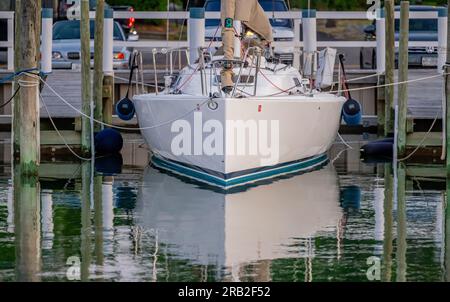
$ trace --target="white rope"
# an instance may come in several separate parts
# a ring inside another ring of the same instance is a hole
[[[339,132],[338,131],[338,136],[344,145],[348,148],[352,150],[354,149],[353,147],[349,145],[350,144],[346,142],[343,138]]]
[[[58,135],[62,140],[67,148],[74,156],[83,161],[90,161],[93,159],[91,158],[85,158],[77,154],[70,146],[67,141],[64,137],[60,132],[53,120],[53,119],[50,114],[49,110],[41,94],[39,94],[40,99],[43,106],[46,111],[50,121],[53,127],[57,133]]]
[[[144,83],[140,83],[137,81],[132,80],[131,83],[134,84],[139,84],[149,87],[155,88],[157,86],[155,85]],[[125,81],[128,83],[129,81],[129,79],[124,78],[116,76],[114,76],[115,79]]]
[[[86,114],[71,104],[66,100],[57,92],[45,81],[41,79],[45,86],[53,93],[62,101],[73,110],[75,111],[84,117],[89,119],[96,123],[100,124],[107,127],[128,131],[145,130],[155,129],[172,123],[185,117],[196,111],[197,109],[202,107],[209,102],[209,99],[205,101],[186,113],[180,116],[165,122],[155,125],[147,127],[125,127],[117,126],[110,124],[97,120]]]
[[[424,143],[425,141],[428,137],[435,125],[438,119],[439,115],[440,114],[436,114],[436,116],[433,122],[428,131],[427,131],[418,145],[409,155],[403,158],[397,160],[400,162],[405,161],[411,158],[414,154],[418,152],[418,150],[424,147]]]
[[[375,73],[377,74],[373,74],[365,76],[355,78],[347,79],[347,82],[354,82],[360,80],[366,79],[374,77],[377,77],[381,74]],[[339,81],[335,81],[337,82],[333,82],[332,84],[334,87],[334,85],[339,83]],[[340,67],[339,70],[340,72]]]
[[[393,86],[397,86],[397,85],[413,83],[441,77],[444,75],[434,75],[432,76],[424,77],[411,80],[404,81],[391,83],[367,87],[356,88],[344,90],[340,91],[342,92],[348,92],[359,91],[368,90]],[[334,93],[337,91],[330,91],[330,93]],[[450,75],[448,74],[443,74],[446,75]]]

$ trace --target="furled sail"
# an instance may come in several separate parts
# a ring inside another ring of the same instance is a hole
[[[232,60],[234,57],[234,46],[235,30],[233,24],[234,21],[241,21],[244,27],[259,35],[260,39],[267,44],[273,41],[272,27],[263,9],[257,0],[221,0],[221,16],[223,28],[222,31],[222,36],[224,55],[224,60]],[[233,73],[231,64],[225,64],[222,74],[222,86],[226,92],[228,90],[233,86]]]

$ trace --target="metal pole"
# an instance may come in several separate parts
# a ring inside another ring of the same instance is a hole
[[[205,35],[205,12],[204,8],[191,8],[190,13],[188,33],[188,38],[190,51],[189,52],[190,63],[193,64],[199,59],[198,53],[198,48],[204,47]]]
[[[400,30],[399,61],[399,82],[404,82],[408,81],[408,77],[409,37],[409,1],[402,1],[401,4]],[[399,119],[398,124],[398,153],[400,156],[404,156],[406,151],[406,137],[408,97],[408,83],[403,83],[398,86]]]

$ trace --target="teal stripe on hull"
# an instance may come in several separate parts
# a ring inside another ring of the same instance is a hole
[[[328,162],[328,158],[326,154],[322,154],[322,155],[302,161],[278,166],[276,168],[268,167],[267,170],[251,173],[230,179],[221,178],[193,168],[189,168],[158,156],[153,156],[152,163],[157,167],[171,172],[180,175],[205,183],[227,189],[273,178],[284,175],[298,172],[311,170]]]

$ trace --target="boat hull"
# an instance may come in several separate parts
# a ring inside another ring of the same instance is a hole
[[[311,97],[303,96],[286,96],[280,97],[235,99],[227,98],[210,100],[206,98],[181,95],[144,95],[135,97],[134,101],[142,133],[154,154],[153,161],[155,166],[204,182],[225,188],[229,188],[285,174],[308,170],[324,164],[327,160],[326,153],[334,142],[339,127],[342,107],[345,99],[329,95],[323,95]],[[185,137],[184,141],[180,144],[180,137]],[[181,147],[185,151],[173,150]],[[182,129],[184,124],[188,129]]]

